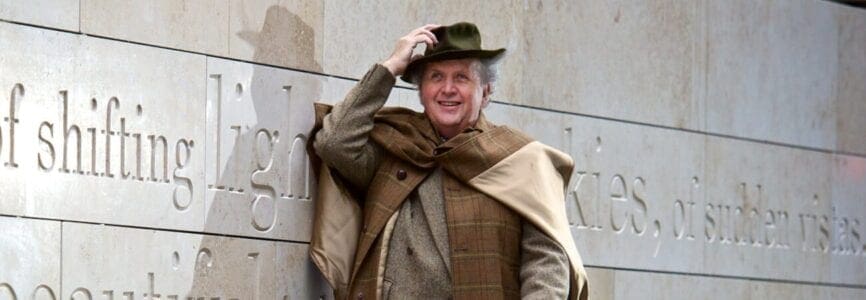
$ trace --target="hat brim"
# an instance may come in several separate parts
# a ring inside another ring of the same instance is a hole
[[[422,57],[409,63],[401,78],[405,82],[414,84],[418,84],[412,81],[413,74],[421,69],[420,67],[429,62],[456,59],[472,58],[487,59],[496,58],[506,51],[503,47],[502,49],[490,50],[453,50],[440,52],[432,55]]]

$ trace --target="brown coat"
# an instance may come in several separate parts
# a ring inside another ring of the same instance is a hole
[[[341,222],[324,223],[317,217],[315,231],[330,226],[342,233],[359,232],[358,244],[352,245],[331,235],[314,235],[311,252],[314,260],[343,297],[349,287],[353,290],[352,296],[363,294],[371,298],[382,295],[381,278],[391,228],[400,206],[432,170],[431,166],[439,166],[444,169],[442,181],[448,231],[449,253],[454,296],[458,298],[518,298],[521,287],[518,276],[521,260],[521,222],[528,221],[533,231],[536,225],[545,239],[554,238],[553,247],[567,253],[566,266],[570,260],[572,279],[572,297],[585,295],[585,276],[566,225],[563,232],[564,213],[559,219],[549,213],[562,209],[533,205],[524,208],[526,200],[542,195],[523,193],[517,202],[485,192],[485,189],[501,188],[477,183],[489,179],[496,180],[497,176],[480,176],[500,165],[516,165],[508,159],[516,152],[536,152],[540,144],[506,127],[495,127],[482,120],[474,131],[462,134],[442,145],[428,142],[437,138],[423,115],[406,111],[389,111],[393,114],[380,122],[392,122],[382,130],[372,130],[372,138],[388,148],[381,160],[369,164],[378,170],[367,188],[363,211],[347,202],[340,204],[352,212],[338,217]],[[559,195],[571,171],[568,156],[553,155],[547,165],[557,165],[556,169],[548,169],[544,172],[551,182],[559,182]],[[319,199],[329,195],[346,196],[350,194],[323,190],[332,174],[326,170],[321,174]],[[346,222],[346,217],[363,215],[363,221]],[[329,256],[327,248],[343,250],[342,254]],[[413,125],[391,131],[402,122]],[[362,83],[371,76],[376,77],[376,67],[365,78]],[[405,128],[422,128],[414,133]],[[401,146],[399,141],[416,141]],[[321,215],[320,203],[317,203],[317,215]],[[359,94],[378,92],[362,90]],[[387,96],[387,89],[384,94],[380,92],[377,97]],[[558,221],[559,225],[551,226],[551,221]],[[335,216],[330,209],[327,216]],[[350,97],[345,101],[358,100]],[[520,194],[510,190],[509,194]],[[350,252],[353,258],[346,258]]]

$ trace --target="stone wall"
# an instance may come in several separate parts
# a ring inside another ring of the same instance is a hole
[[[545,1],[539,0],[417,1],[150,0],[1,0],[0,15],[0,117],[0,299],[212,299],[292,299],[329,298],[327,287],[306,257],[314,187],[304,146],[312,121],[312,101],[338,102],[370,65],[387,57],[396,39],[421,24],[472,21],[480,27],[486,47],[507,47],[493,104],[485,112],[492,121],[513,125],[572,155],[577,163],[566,201],[572,230],[591,277],[591,292],[596,299],[785,299],[866,299],[866,30],[866,11],[823,1],[789,0],[763,1]],[[405,84],[393,89],[388,103],[420,109],[415,91]]]

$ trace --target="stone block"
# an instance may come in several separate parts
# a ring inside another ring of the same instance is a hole
[[[343,100],[349,91],[357,84],[357,80],[352,80],[334,77],[325,77],[324,79],[323,92],[321,98],[316,100],[316,101],[328,104],[335,104]]]
[[[589,285],[590,299],[601,300],[614,299],[615,291],[615,271],[611,269],[602,268],[586,267],[587,276],[589,281]]]
[[[866,11],[841,5],[838,9],[839,34],[838,43],[838,66],[836,82],[837,97],[836,106],[836,124],[837,144],[835,149],[850,153],[866,154],[866,118],[862,117],[866,114],[866,66],[866,40],[866,16]]]
[[[214,58],[208,58],[207,139],[207,188],[205,231],[265,237],[296,241],[308,241],[312,222],[312,194],[315,190],[315,179],[308,161],[306,146],[314,122],[313,101],[322,97],[322,76]]]
[[[317,72],[323,72],[322,64],[324,37],[323,11],[324,7],[322,1],[272,0],[257,0],[255,1],[229,1],[230,18],[229,23],[229,56],[235,58],[267,64]]]
[[[71,223],[63,226],[63,250],[64,264],[62,277],[63,287],[62,297],[74,299],[117,298],[148,298],[183,299],[203,297],[207,299],[221,298],[226,299],[312,299],[327,296],[326,285],[307,258],[307,245],[301,244],[129,228]]]
[[[699,203],[696,207],[701,220],[697,238],[707,244],[703,269],[712,274],[816,282],[829,282],[831,254],[825,251],[830,244],[829,236],[823,234],[828,228],[822,219],[832,215],[831,204],[837,200],[832,193],[831,175],[833,164],[830,154],[825,153],[725,138],[709,137],[707,141],[706,168],[706,203]]]
[[[679,271],[700,271],[703,262],[704,244],[699,236],[702,218],[700,214],[705,192],[703,162],[704,139],[702,135],[602,120],[574,115],[495,104],[484,111],[493,122],[516,127],[543,142],[570,154],[575,161],[575,169],[567,190],[567,211],[572,227],[572,233],[585,264],[596,266]]]
[[[828,149],[836,147],[836,110],[834,106],[839,53],[837,24],[832,2],[798,0],[794,1],[743,1],[727,2],[707,1],[707,28],[706,113],[707,131],[740,137]]]
[[[538,107],[680,128],[702,129],[702,69],[703,61],[701,39],[702,35],[701,18],[702,1],[653,1],[636,3],[617,1],[533,1],[524,1],[523,44],[522,50],[513,54],[521,56],[522,74],[500,84],[514,87],[523,92],[503,101]]]
[[[687,274],[671,274],[635,271],[615,270],[616,287],[614,299],[750,299],[758,300],[763,299],[861,299],[866,296],[866,291],[860,288],[841,287],[811,283],[788,283],[769,281],[732,278],[724,278],[709,276],[698,276]]]
[[[0,299],[58,299],[60,295],[61,245],[61,223],[56,221],[47,221],[0,216],[0,261]]]
[[[0,177],[4,183],[0,200],[0,213],[92,222],[190,230],[201,230],[204,207],[204,122],[205,58],[201,56],[48,30],[2,23],[0,27],[0,69],[7,70],[0,74],[0,86],[6,92],[2,138]]]
[[[397,40],[411,30],[424,25],[424,1],[412,0],[408,1],[402,0],[366,1],[324,0],[324,44],[323,67],[324,73],[352,78],[361,78],[372,64],[383,61],[390,55]],[[407,85],[398,80],[398,84]],[[421,51],[421,47],[415,51]]]
[[[0,3],[0,19],[71,31],[79,31],[79,0],[5,0]]]
[[[832,255],[830,281],[862,284],[866,282],[866,253],[866,209],[866,158],[841,155],[834,155],[833,162],[832,185],[833,200],[830,213],[825,214],[820,216],[819,223],[827,233],[821,230],[822,235],[826,234],[825,238],[831,242],[826,252]]]
[[[744,280],[710,277],[635,271],[617,270],[614,275],[615,283],[614,299],[705,299],[709,300],[716,299],[741,299],[745,300],[752,299],[779,299],[777,298],[756,298],[752,296],[754,286],[750,281]]]
[[[81,0],[81,31],[86,34],[101,36],[147,44],[179,49],[221,56],[229,56],[229,0],[197,0],[181,1],[167,0],[145,1],[97,0]]]

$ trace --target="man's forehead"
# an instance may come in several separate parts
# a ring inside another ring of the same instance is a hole
[[[426,63],[424,67],[425,73],[426,71],[439,70],[439,71],[446,70],[459,70],[463,69],[470,70],[474,70],[473,65],[477,63],[480,64],[480,60],[476,58],[465,58],[463,59],[454,59],[435,61]]]

